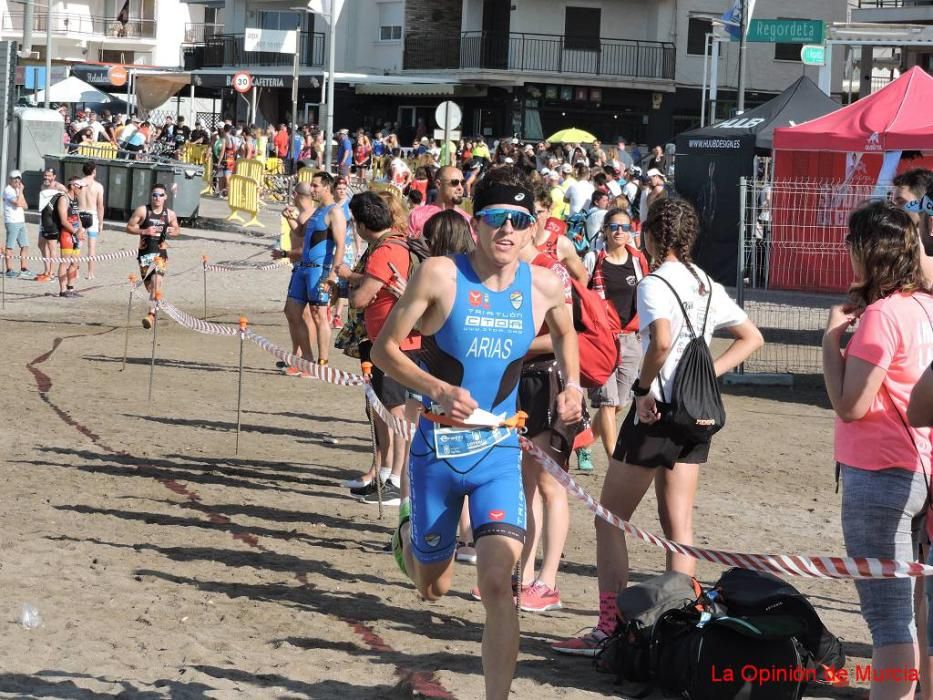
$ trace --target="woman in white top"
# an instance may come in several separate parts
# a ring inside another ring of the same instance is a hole
[[[718,377],[744,361],[764,343],[760,332],[720,285],[692,263],[690,255],[700,226],[694,208],[687,201],[664,198],[653,203],[642,234],[655,271],[638,283],[637,305],[644,356],[641,372],[633,388],[636,399],[623,423],[600,497],[602,505],[628,521],[651,484],[655,483],[661,526],[666,537],[683,544],[693,544],[692,512],[698,477],[698,465],[707,461],[710,442],[687,444],[673,435],[667,423],[660,420],[669,407],[661,399],[671,397],[676,369],[691,336],[672,286],[682,301],[694,329],[702,333],[708,345],[715,330],[726,328],[735,340],[714,362]],[[627,586],[629,567],[624,532],[598,518],[596,522],[599,595],[599,623],[588,635],[554,644],[553,649],[566,653],[593,657],[601,640],[613,632],[617,620],[616,594]],[[694,575],[696,560],[683,555],[668,555],[668,569]]]

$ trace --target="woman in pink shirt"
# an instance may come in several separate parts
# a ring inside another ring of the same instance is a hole
[[[834,456],[843,482],[842,527],[849,556],[915,560],[919,526],[928,504],[931,443],[931,429],[909,427],[906,416],[911,390],[933,359],[933,296],[926,291],[920,264],[920,241],[916,227],[905,211],[878,201],[864,206],[851,214],[846,241],[856,279],[849,292],[851,303],[831,308],[823,341],[824,376],[828,395],[836,414]],[[856,580],[862,614],[870,629],[873,647],[873,669],[917,669],[919,661],[913,603],[915,579]],[[913,698],[916,683],[908,678],[901,682],[889,678],[872,684],[871,699]],[[854,324],[855,330],[844,351],[840,350],[843,334]]]

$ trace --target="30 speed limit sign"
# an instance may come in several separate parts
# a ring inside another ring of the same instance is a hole
[[[247,93],[252,87],[253,83],[252,76],[247,71],[240,71],[235,73],[231,82],[233,89],[240,93]]]

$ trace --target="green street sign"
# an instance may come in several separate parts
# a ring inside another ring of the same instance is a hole
[[[750,21],[746,40],[750,42],[779,43],[822,44],[824,39],[824,22],[820,20],[786,19],[758,19]]]
[[[825,46],[817,45],[804,45],[801,50],[801,60],[804,65],[821,66],[825,65]]]

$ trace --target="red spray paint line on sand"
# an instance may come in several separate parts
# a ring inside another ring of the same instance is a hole
[[[125,452],[117,450],[103,442],[101,437],[76,420],[66,411],[54,403],[49,396],[53,383],[50,377],[36,366],[47,361],[64,340],[86,336],[82,334],[55,338],[50,350],[27,363],[26,367],[34,377],[40,397],[65,424],[75,429],[104,451],[123,456],[132,456]],[[455,696],[448,691],[428,672],[420,672],[396,665],[395,674],[407,682],[415,694],[425,697],[446,700],[455,700]],[[371,650],[382,653],[398,653],[369,627],[358,621],[341,618],[354,631]],[[193,490],[173,479],[157,479],[168,489],[194,503],[201,503],[201,497]],[[257,536],[245,533],[232,533],[233,538],[261,551],[271,551],[260,544]],[[210,511],[204,511],[210,523],[225,525],[231,522],[230,518]],[[308,583],[306,573],[298,572],[295,578],[304,585]],[[102,335],[112,331],[108,330],[101,333],[88,335]]]

